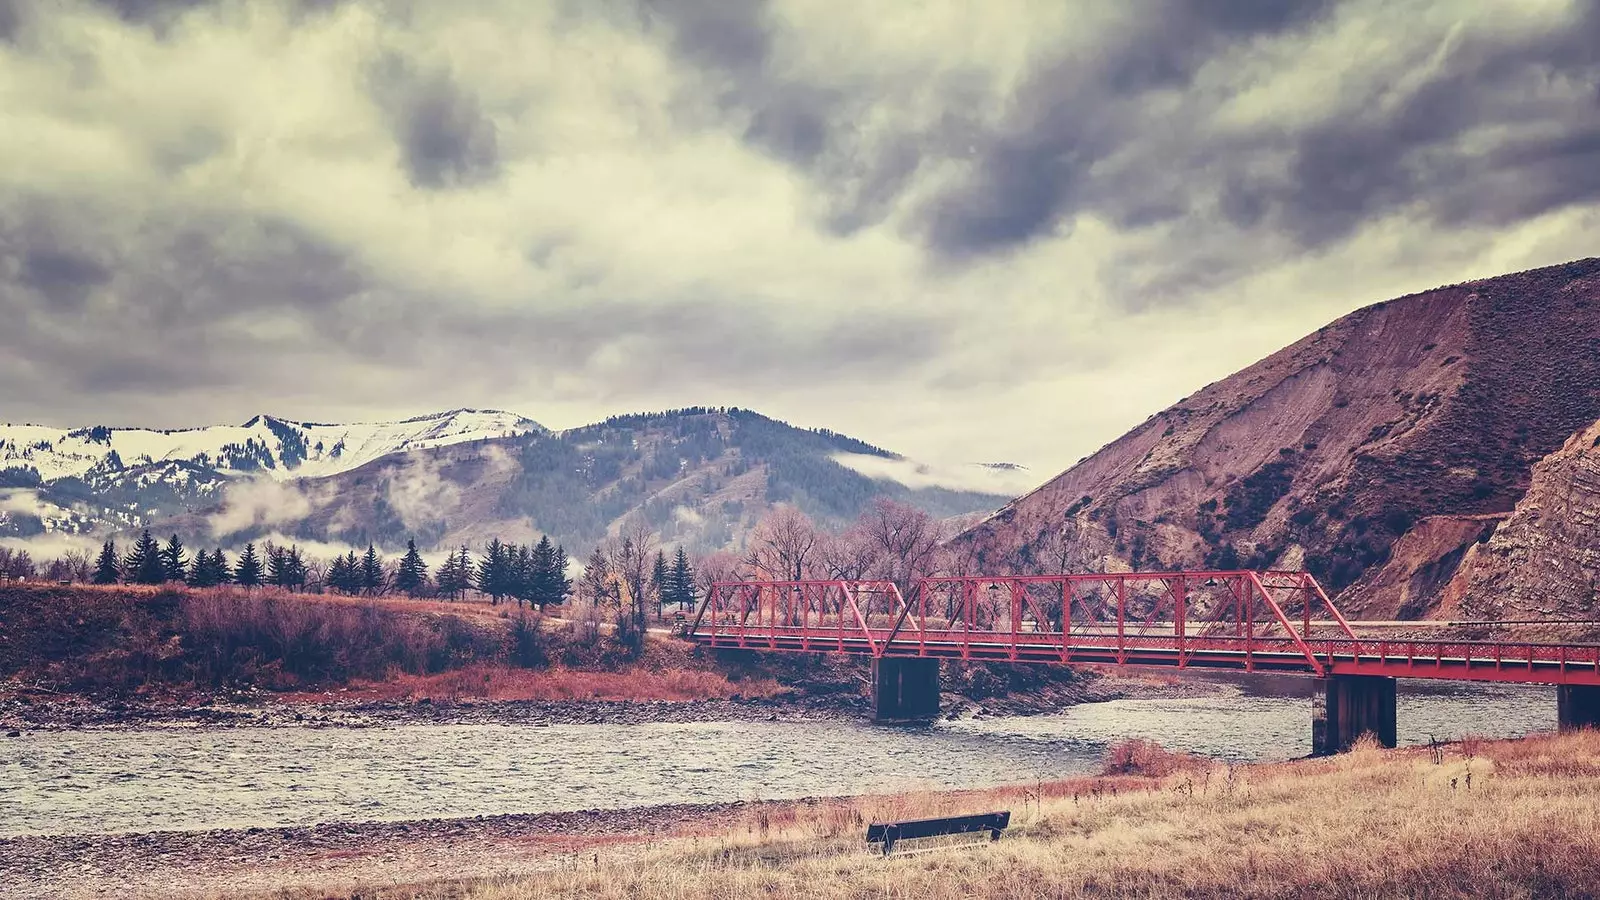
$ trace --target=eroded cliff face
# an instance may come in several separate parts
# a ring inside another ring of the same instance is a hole
[[[1392,545],[1389,557],[1383,564],[1371,568],[1354,584],[1341,593],[1338,605],[1348,617],[1372,620],[1430,619],[1454,617],[1461,612],[1457,604],[1444,604],[1446,589],[1459,570],[1463,560],[1474,547],[1492,536],[1497,525],[1506,519],[1506,513],[1464,516],[1430,516],[1418,522]]]
[[[1527,494],[1486,542],[1473,545],[1439,599],[1443,608],[1459,608],[1464,615],[1486,619],[1567,619],[1592,617],[1600,597],[1600,421],[1572,435],[1562,448],[1535,465]]]
[[[1468,517],[1507,513],[1528,488],[1531,467],[1578,429],[1600,417],[1600,260],[1588,260],[1434,290],[1362,309],[1169,408],[959,537],[954,546],[991,572],[1304,565],[1334,591],[1342,591],[1388,560],[1395,541],[1429,516]],[[1442,545],[1482,524],[1450,528],[1418,544]]]

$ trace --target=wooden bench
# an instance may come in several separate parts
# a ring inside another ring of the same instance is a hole
[[[900,841],[951,835],[988,833],[990,841],[997,841],[1009,824],[1010,811],[995,812],[978,814],[870,824],[865,838],[868,844],[883,844],[882,853],[886,856],[893,852],[896,843]]]

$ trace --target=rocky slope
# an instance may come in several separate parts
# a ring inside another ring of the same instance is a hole
[[[1592,617],[1600,598],[1600,421],[1574,433],[1562,448],[1535,465],[1529,491],[1486,541],[1473,543],[1450,582],[1441,588],[1439,601],[1445,609],[1458,608],[1464,616],[1483,619],[1567,619]]]
[[[1472,517],[1508,512],[1528,488],[1531,466],[1600,414],[1600,260],[1592,259],[1417,293],[1356,311],[1256,364],[1187,397],[958,538],[985,568],[1026,570],[1264,565],[1306,566],[1333,590],[1342,590],[1388,559],[1395,541],[1428,516],[1458,517],[1451,533],[1484,528]]]

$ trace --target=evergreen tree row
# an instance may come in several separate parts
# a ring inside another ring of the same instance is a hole
[[[176,534],[163,545],[159,544],[146,529],[125,557],[119,557],[115,541],[108,540],[102,545],[91,580],[97,584],[129,583],[158,585],[173,582],[181,582],[194,587],[211,587],[229,583],[249,587],[269,584],[295,590],[303,588],[308,580],[308,567],[298,546],[272,548],[264,565],[253,543],[246,543],[236,565],[230,565],[220,548],[210,552],[202,549],[191,559]]]
[[[98,584],[160,584],[177,581],[200,588],[232,583],[247,587],[268,584],[294,590],[305,589],[310,579],[310,566],[298,546],[282,547],[269,545],[265,557],[249,542],[231,566],[221,548],[209,552],[202,549],[191,558],[175,534],[162,545],[146,529],[125,556],[120,556],[114,540],[104,541],[91,579]],[[534,545],[514,545],[491,539],[482,558],[476,560],[466,546],[450,554],[437,570],[431,587],[439,596],[456,600],[472,589],[488,595],[495,604],[509,597],[541,608],[563,603],[571,592],[567,553],[546,536]],[[391,589],[416,597],[429,591],[429,571],[413,540],[408,540],[406,552],[391,573],[373,543],[359,556],[353,551],[333,559],[322,582],[325,588],[349,594],[379,595]],[[658,557],[656,586],[664,602],[693,603],[693,571],[682,548],[671,565]]]
[[[519,605],[526,602],[543,610],[546,606],[563,603],[571,590],[572,585],[566,574],[568,560],[564,547],[554,544],[545,535],[535,546],[503,544],[498,538],[492,539],[486,549],[484,557],[474,568],[464,547],[456,560],[457,571],[452,573],[459,582],[469,580],[472,587],[489,596],[494,604],[507,597],[515,598]]]

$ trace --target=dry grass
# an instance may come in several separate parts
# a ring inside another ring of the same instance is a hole
[[[467,699],[524,700],[691,701],[695,700],[770,697],[783,689],[771,679],[755,679],[735,682],[714,671],[676,669],[660,671],[638,668],[614,672],[565,669],[532,670],[496,664],[477,664],[450,671],[425,675],[397,673],[381,681],[355,680],[341,696],[385,700],[415,700],[425,698],[453,701]]]
[[[1379,751],[1368,744],[1338,758],[1259,766],[1213,765],[1156,779],[1093,779],[1003,790],[801,804],[781,810],[759,808],[724,833],[683,838],[641,854],[585,856],[545,875],[361,891],[363,897],[523,900],[552,897],[678,900],[814,896],[851,898],[1084,897],[1594,897],[1600,890],[1600,734],[1590,733],[1477,743],[1470,756],[1454,745],[1437,764],[1429,751]],[[865,856],[860,830],[871,819],[1008,807],[1013,810],[1013,828],[1000,844],[884,859]]]

